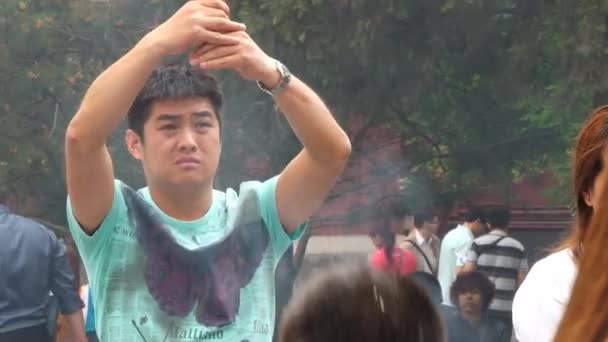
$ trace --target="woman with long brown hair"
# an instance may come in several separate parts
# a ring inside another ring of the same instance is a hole
[[[599,196],[603,188],[604,180],[599,180],[598,176],[604,169],[607,161],[605,147],[608,142],[608,105],[598,108],[590,115],[579,133],[576,144],[574,162],[574,193],[576,197],[576,222],[570,236],[554,253],[539,261],[534,265],[516,294],[513,305],[513,321],[516,336],[520,342],[539,342],[552,341],[569,299],[582,255],[587,252],[585,236],[591,236],[590,226],[599,203]]]
[[[586,341],[608,341],[608,274],[607,270],[608,264],[608,228],[608,189],[606,189],[608,171],[605,167],[598,177],[596,183],[603,188],[599,197],[596,213],[593,217],[587,232],[583,238],[584,251],[579,260],[579,270],[570,299],[557,333],[555,342]]]

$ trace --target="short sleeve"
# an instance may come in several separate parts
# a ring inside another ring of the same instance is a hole
[[[71,233],[80,253],[86,264],[88,259],[93,258],[97,258],[103,247],[108,241],[112,230],[116,226],[118,219],[121,214],[126,214],[126,207],[121,189],[122,182],[115,179],[114,186],[114,196],[112,206],[108,213],[97,230],[91,236],[84,231],[72,212],[71,204],[69,195],[67,201],[67,216],[68,226]]]
[[[306,228],[307,223],[297,228],[294,233],[290,234],[287,233],[281,223],[278,213],[276,202],[276,190],[278,175],[260,184],[257,188],[257,192],[259,200],[261,213],[262,218],[269,229],[273,243],[278,250],[285,250],[292,242],[300,237]]]
[[[529,268],[527,258],[525,257],[524,256],[521,260],[519,270],[519,272],[528,272]]]
[[[467,257],[471,247],[472,241],[467,241],[462,243],[459,247],[455,249],[456,266],[459,267],[463,266],[466,262],[467,261]]]
[[[468,262],[475,263],[476,265],[479,256],[477,251],[478,249],[478,245],[475,243],[474,242],[471,246],[471,247],[466,254],[466,262]]]

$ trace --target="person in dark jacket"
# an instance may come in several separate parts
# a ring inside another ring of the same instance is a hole
[[[65,247],[62,241],[56,237],[54,233],[35,221],[11,213],[7,206],[0,204],[0,271],[0,331],[0,342],[45,342],[53,340],[48,326],[50,291],[57,301],[60,311],[65,315],[71,335],[70,341],[79,342],[86,342],[82,312],[83,305],[75,285],[75,278],[69,266],[65,253]]]

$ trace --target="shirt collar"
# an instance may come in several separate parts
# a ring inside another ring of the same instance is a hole
[[[465,231],[466,234],[472,238],[474,238],[474,235],[470,228],[469,228],[463,224],[459,224],[457,228],[458,228]]]
[[[490,234],[495,235],[507,236],[507,234],[505,230],[501,229],[492,229],[494,230],[490,231]]]
[[[428,241],[424,239],[424,238],[416,228],[415,231],[416,243],[419,245],[423,245],[423,244],[428,242]]]

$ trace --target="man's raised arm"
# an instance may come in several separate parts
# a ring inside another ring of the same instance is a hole
[[[300,80],[292,76],[289,82],[274,98],[304,148],[288,165],[279,177],[276,193],[277,210],[282,223],[288,232],[292,232],[319,209],[347,162],[351,151],[350,141],[319,96]],[[231,34],[239,38],[241,42],[236,46],[205,46],[193,54],[190,61],[207,69],[235,69],[244,79],[260,81],[267,89],[275,89],[281,82],[281,71],[276,62],[262,51],[244,31]]]
[[[67,186],[73,213],[85,231],[92,234],[101,223],[111,208],[114,195],[114,177],[111,159],[105,141],[125,116],[137,95],[154,69],[159,65],[165,56],[181,54],[204,43],[212,43],[220,45],[233,45],[239,43],[236,38],[218,32],[231,32],[244,29],[244,25],[228,20],[229,8],[222,0],[198,0],[188,2],[169,19],[147,35],[130,51],[101,74],[92,84],[86,93],[78,111],[67,128],[65,145]]]
[[[276,195],[278,213],[282,223],[288,232],[292,231],[304,222],[319,209],[347,163],[351,150],[350,139],[337,123],[328,109],[319,97],[306,85],[297,78],[293,78],[287,88],[275,97],[275,101],[287,119],[304,148],[287,166],[279,176]]]

